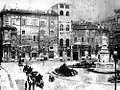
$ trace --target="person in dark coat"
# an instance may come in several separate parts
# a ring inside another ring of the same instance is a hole
[[[25,83],[25,90],[27,90],[27,80]]]
[[[32,84],[30,80],[29,85],[29,90],[31,90],[31,89]]]
[[[33,85],[33,90],[35,90],[35,82],[33,82],[32,87]]]
[[[53,75],[49,75],[49,81],[52,82],[55,80],[54,76]]]

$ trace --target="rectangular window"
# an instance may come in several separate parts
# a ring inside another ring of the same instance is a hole
[[[50,47],[50,49],[53,49],[53,47]]]
[[[23,54],[20,56],[24,58],[25,57],[25,53],[21,53]]]
[[[70,57],[71,53],[69,49],[67,52],[67,56]]]
[[[54,51],[49,51],[49,58],[54,58]]]
[[[46,25],[45,21],[40,21],[40,26],[42,27],[46,27]]]
[[[32,57],[37,57],[37,53],[32,53]]]
[[[36,37],[34,35],[33,37],[33,41],[36,41]]]
[[[26,25],[26,19],[22,19],[21,21],[22,25]]]
[[[118,18],[118,22],[120,25],[120,18]]]
[[[74,42],[77,42],[77,37],[74,37]]]
[[[4,23],[5,25],[9,25],[9,17],[8,16],[4,16]]]
[[[63,51],[60,51],[60,57],[64,56],[63,55]]]
[[[23,29],[22,34],[25,34],[25,31]]]
[[[15,18],[12,18],[12,25],[15,25]]]
[[[64,8],[64,4],[60,4],[60,8]]]
[[[69,5],[64,6],[67,8],[65,9],[69,9]]]
[[[33,26],[38,26],[38,24],[37,19],[33,19]]]

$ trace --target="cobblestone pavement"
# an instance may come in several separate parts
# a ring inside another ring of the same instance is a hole
[[[10,74],[2,67],[0,65],[0,90],[18,90],[17,86],[14,80],[15,79],[12,79]]]
[[[75,69],[78,71],[78,75],[77,75],[74,77],[66,77],[68,78],[63,77],[55,76],[55,81],[53,82],[49,82],[48,80],[49,76],[48,72],[52,71],[54,68],[59,67],[62,63],[63,65],[63,62],[55,61],[48,61],[44,62],[44,66],[42,61],[41,63],[40,61],[38,62],[28,62],[28,64],[32,66],[34,71],[38,71],[39,72],[43,75],[43,79],[45,84],[44,88],[41,90],[97,90],[95,89],[100,90],[114,90],[114,84],[109,84],[111,83],[106,82],[108,77],[110,77],[110,75],[96,74],[97,73],[88,72],[83,69]],[[8,70],[12,76],[12,78],[14,78],[15,79],[18,86],[18,90],[24,90],[24,84],[26,80],[26,76],[25,73],[22,72],[22,67],[19,67],[17,63],[15,62],[11,62],[13,63],[2,63],[2,66],[6,68],[6,70]],[[117,90],[120,90],[120,85],[118,85],[117,88]],[[40,88],[36,87],[35,86],[35,90],[40,90]],[[71,62],[66,62],[69,63],[73,63]]]

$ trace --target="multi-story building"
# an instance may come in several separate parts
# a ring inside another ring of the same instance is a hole
[[[111,43],[113,47],[114,50],[117,46],[117,51],[116,49],[117,53],[117,58],[119,58],[120,60],[120,9],[117,9],[114,11],[115,15],[113,18],[113,19],[112,23],[111,28],[113,28],[111,38],[112,43]]]
[[[93,25],[90,23],[75,23],[75,21],[72,25],[73,33],[73,46],[72,50],[73,54],[73,60],[77,60],[84,56],[85,56],[85,51],[87,51],[89,56],[93,53],[94,53],[95,49],[95,35],[97,28],[97,26]]]
[[[3,60],[7,60],[16,59],[17,57],[16,58],[17,54],[17,38],[16,40],[17,36],[17,29],[15,27],[9,26],[4,26],[6,27],[1,27],[0,29],[2,30],[3,36],[2,34],[3,39],[2,44],[3,42],[3,48],[2,46],[3,50],[3,54],[2,57],[3,55]]]
[[[20,48],[19,47],[19,52],[21,52],[22,57],[35,57],[35,58],[39,56],[39,53],[45,53],[49,51],[49,47],[53,47],[54,44],[57,44],[57,37],[58,19],[58,14],[53,11],[48,12],[42,11],[21,10],[21,9],[4,9],[0,12],[3,24],[4,27],[8,26],[7,25],[15,27],[17,30],[17,44]],[[53,54],[52,52],[53,56],[54,56],[54,51]]]
[[[59,55],[59,57],[63,58],[67,57],[65,58],[70,60],[71,54],[71,48],[70,50],[71,42],[71,37],[72,33],[70,32],[72,32],[71,25],[71,18],[72,14],[71,9],[72,11],[72,6],[70,4],[62,3],[58,3],[54,5],[51,7],[52,10],[59,14],[59,22],[58,20],[59,26],[59,31],[58,36],[59,34],[59,41],[58,39],[59,45],[58,49]]]

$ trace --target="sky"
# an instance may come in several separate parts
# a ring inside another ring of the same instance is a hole
[[[8,5],[12,7],[18,7],[22,9],[29,9],[27,8],[37,9],[44,10],[49,8],[52,2],[51,1],[53,0],[0,0],[0,9],[2,9],[2,7],[4,4]]]
[[[2,9],[4,5],[12,6],[10,7],[12,8],[16,8],[18,7],[22,9],[31,9],[35,10],[33,9],[45,10],[49,9],[52,5],[58,2],[65,2],[69,3],[73,5],[75,15],[72,17],[76,20],[83,19],[85,19],[93,21],[101,19],[103,19],[108,16],[114,15],[114,9],[119,9],[120,7],[120,0],[0,0],[0,10]]]

